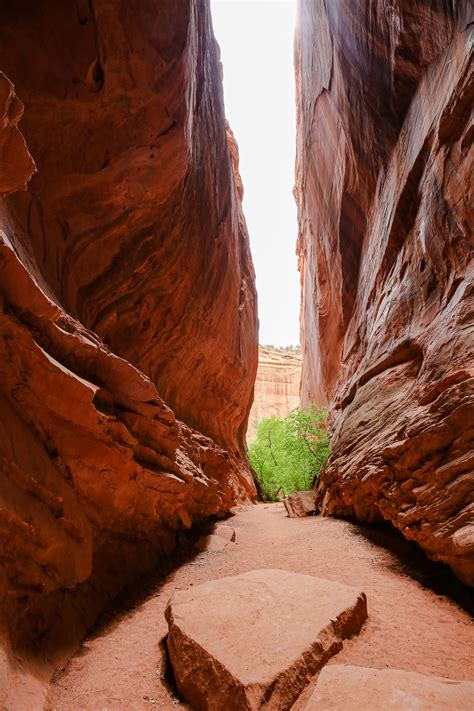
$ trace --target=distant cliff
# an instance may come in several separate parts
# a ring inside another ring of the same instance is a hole
[[[299,405],[299,397],[302,362],[300,349],[285,350],[259,346],[259,361],[255,386],[254,402],[249,417],[249,426],[246,439],[250,441],[255,433],[255,426],[258,421],[273,416],[283,418],[293,409]]]

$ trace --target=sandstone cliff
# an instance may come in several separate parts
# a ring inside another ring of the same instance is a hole
[[[300,351],[284,351],[263,346],[259,346],[258,366],[255,384],[254,400],[249,418],[249,425],[246,439],[251,440],[255,433],[255,426],[258,421],[273,416],[284,418],[295,408],[299,406],[302,359]]]
[[[0,5],[0,94],[0,366],[0,494],[0,632],[25,649],[37,644],[52,655],[74,643],[95,618],[105,598],[174,549],[179,531],[256,494],[245,456],[244,441],[257,361],[257,319],[253,269],[241,206],[236,145],[225,124],[219,62],[207,3],[146,0],[140,3],[48,1],[35,5],[22,0]],[[0,683],[7,673],[0,660]],[[27,107],[18,132],[23,107],[15,92]]]
[[[298,96],[298,156],[296,193],[299,209],[299,258],[302,282],[303,401],[331,402],[335,432],[332,456],[318,492],[322,512],[367,520],[386,519],[425,549],[430,558],[448,563],[465,582],[474,583],[473,440],[474,433],[472,212],[472,111],[473,87],[470,59],[472,43],[472,9],[469,1],[376,0],[364,3],[351,0],[300,0],[296,53]]]

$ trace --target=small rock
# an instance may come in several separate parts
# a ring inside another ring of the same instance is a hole
[[[198,550],[209,552],[220,552],[224,551],[231,542],[221,536],[213,534],[206,536],[202,536],[196,541],[195,546]]]
[[[214,529],[213,534],[221,537],[229,541],[234,542],[236,537],[235,530],[233,527],[226,525],[219,525]]]

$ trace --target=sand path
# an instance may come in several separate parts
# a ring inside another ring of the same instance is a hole
[[[443,567],[432,564],[396,534],[375,529],[365,529],[344,521],[314,517],[303,519],[288,519],[281,504],[267,505],[261,504],[239,512],[227,522],[236,529],[236,543],[223,552],[197,554],[161,581],[149,577],[121,598],[119,606],[104,619],[64,671],[57,675],[51,686],[48,709],[59,711],[138,711],[156,709],[189,708],[177,699],[168,683],[163,643],[168,628],[163,614],[166,604],[173,591],[209,580],[258,568],[278,568],[317,576],[354,585],[367,593],[369,617],[359,637],[345,642],[343,650],[330,663],[346,663],[382,669],[388,667],[461,679],[474,679],[473,649],[474,633],[470,615],[457,602],[467,606],[469,594]],[[301,700],[294,707],[295,711],[303,705]]]

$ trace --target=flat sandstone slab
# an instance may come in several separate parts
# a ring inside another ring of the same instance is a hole
[[[252,711],[256,709],[288,710],[314,674],[328,659],[342,648],[342,640],[359,632],[367,614],[366,595],[354,588],[322,579],[281,570],[267,569],[212,581],[174,594],[165,612],[169,626],[168,649],[179,693],[198,711]]]
[[[344,708],[353,711],[386,711],[390,709],[397,711],[469,711],[474,708],[474,682],[459,681],[393,669],[381,670],[345,665],[332,665],[323,669],[319,677],[315,691],[304,711],[339,711]]]

